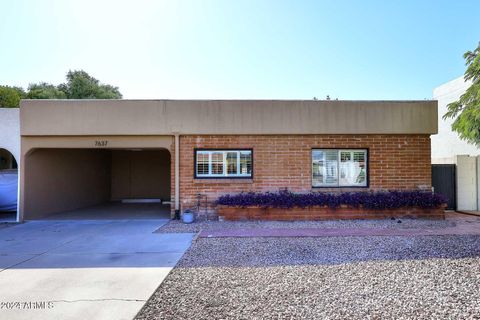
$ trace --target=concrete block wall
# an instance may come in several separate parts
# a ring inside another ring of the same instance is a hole
[[[462,155],[458,155],[454,157],[454,162],[456,166],[456,192],[457,210],[480,211],[480,155],[476,156]]]
[[[477,163],[480,161],[480,157],[465,155],[455,155],[456,173],[456,184],[457,188],[456,193],[457,210],[478,210],[478,193],[480,188],[478,188],[478,169],[479,167]]]
[[[480,181],[480,156],[477,156],[476,159],[476,210],[480,210],[480,185],[479,187]]]

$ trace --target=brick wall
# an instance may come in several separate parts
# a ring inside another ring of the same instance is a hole
[[[349,191],[389,189],[407,189],[430,188],[431,184],[430,149],[430,135],[280,135],[276,136],[180,136],[180,195],[182,210],[196,205],[197,194],[206,195],[209,203],[213,202],[219,195],[229,193],[237,193],[243,191],[274,191],[287,188],[293,192],[324,191]],[[311,187],[311,148],[369,148],[369,188],[340,188],[328,189]],[[237,179],[194,179],[194,148],[224,148],[253,149],[253,179],[249,180]],[[207,209],[210,214],[214,213],[214,209],[210,204]],[[173,198],[173,179],[174,175],[172,170],[172,200]],[[174,163],[172,147],[172,168]],[[202,212],[208,211],[202,207]]]

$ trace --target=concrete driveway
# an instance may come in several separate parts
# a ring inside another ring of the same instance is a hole
[[[132,319],[167,275],[191,244],[193,234],[167,234],[151,233],[169,220],[95,220],[79,221],[35,221],[0,229],[0,319]]]

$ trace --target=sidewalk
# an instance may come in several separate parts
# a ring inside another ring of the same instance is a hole
[[[456,212],[470,215],[479,216],[480,218],[480,211],[463,210],[462,210],[459,210]]]

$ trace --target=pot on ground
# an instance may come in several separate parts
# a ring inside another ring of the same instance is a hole
[[[195,219],[194,213],[189,210],[185,210],[182,215],[182,221],[186,224],[193,223]]]

